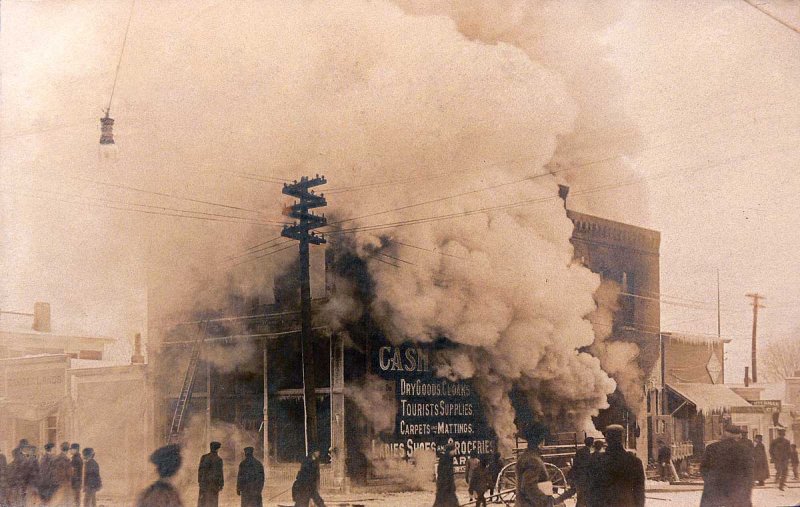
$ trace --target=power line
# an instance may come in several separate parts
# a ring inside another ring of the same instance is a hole
[[[283,247],[245,260],[232,265],[231,268],[238,267],[238,266],[252,262],[256,260],[264,258],[283,251],[293,247],[294,245],[292,240],[288,240],[285,242],[273,246],[279,246],[283,245]]]
[[[402,220],[395,222],[380,224],[373,224],[327,232],[329,235],[379,230],[419,224],[486,213],[493,211],[511,209],[544,202],[561,198],[556,195],[551,195],[509,203],[441,215],[436,215],[415,219]],[[616,189],[638,184],[647,181],[669,177],[677,173],[692,170],[700,171],[705,170],[735,161],[740,161],[755,158],[755,155],[748,157],[734,157],[704,166],[689,166],[678,169],[665,171],[654,176],[635,178],[628,181],[603,185],[588,189],[573,192],[571,196],[587,195],[599,192]],[[783,149],[794,150],[799,148],[796,143]],[[396,210],[383,210],[381,214]],[[340,221],[329,225],[333,225],[344,221]]]
[[[265,214],[260,211],[222,203],[198,199],[176,195],[158,191],[154,191],[126,185],[114,183],[98,181],[86,178],[66,175],[66,177],[74,180],[86,182],[97,185],[133,191],[153,195],[202,204],[215,206],[263,215]],[[282,226],[285,222],[272,222]]]
[[[4,189],[0,188],[0,193],[15,195],[37,199],[61,202],[81,206],[86,206],[138,213],[191,219],[218,222],[275,227],[275,225],[266,223],[250,221],[242,221],[241,217],[230,217],[239,219],[241,220],[234,220],[223,218],[190,215],[184,214],[151,211],[140,209],[89,203],[85,202],[77,202],[53,197],[49,197]]]

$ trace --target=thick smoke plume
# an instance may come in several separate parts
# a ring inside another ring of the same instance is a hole
[[[40,90],[34,99],[14,95],[5,105],[17,130],[85,118],[84,127],[59,130],[47,139],[15,144],[3,165],[16,185],[49,185],[48,190],[221,213],[221,208],[90,183],[98,180],[236,206],[250,211],[225,209],[235,222],[280,220],[280,185],[260,180],[318,173],[328,176],[329,215],[346,222],[331,231],[402,222],[403,226],[343,234],[336,240],[365,261],[374,292],[368,308],[340,300],[341,319],[368,309],[393,341],[427,341],[443,336],[460,345],[448,358],[447,376],[474,379],[490,412],[493,426],[506,444],[513,430],[508,391],[514,385],[525,387],[539,417],[585,427],[616,386],[598,359],[580,350],[591,346],[596,336],[587,316],[593,312],[600,278],[572,260],[571,225],[557,196],[557,183],[602,180],[620,168],[615,165],[550,175],[554,167],[579,163],[598,154],[579,148],[587,139],[610,140],[625,124],[611,78],[603,79],[605,49],[595,41],[615,16],[555,3],[444,3],[435,13],[408,2],[401,7],[384,1],[256,2],[209,2],[137,3],[114,102],[119,150],[117,165],[97,166],[95,122],[107,99],[118,39],[126,20],[116,4],[87,2],[85,9],[34,5],[14,7],[27,16],[21,33],[47,33],[44,56],[31,64],[16,56],[19,70],[6,85],[16,90]],[[116,279],[119,286],[149,284],[151,317],[226,306],[228,294],[268,294],[272,276],[291,262],[289,251],[258,260],[244,248],[277,237],[280,227],[153,216],[83,206],[84,219],[62,230],[30,235],[32,243],[50,241],[50,236],[83,240],[92,256],[70,258],[70,267]],[[19,218],[34,224],[75,208],[51,203],[50,209],[29,208]],[[633,148],[628,139],[607,145],[615,158]],[[406,220],[453,215],[451,219],[408,225]],[[513,207],[460,216],[485,207],[507,204]],[[74,290],[95,293],[90,279]],[[609,201],[596,205],[603,213]]]

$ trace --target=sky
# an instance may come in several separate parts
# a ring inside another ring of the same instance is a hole
[[[501,152],[556,160],[583,166],[564,176],[573,189],[570,208],[661,231],[662,330],[716,334],[717,269],[720,281],[722,335],[731,338],[726,360],[728,381],[739,381],[749,357],[752,311],[745,293],[758,292],[766,297],[758,322],[763,341],[796,338],[800,300],[796,196],[800,186],[797,168],[800,125],[800,35],[743,1],[673,2],[609,2],[564,4],[511,2],[496,24],[478,20],[481,12],[411,1],[365,9],[356,2],[311,5],[312,23],[301,4],[235,2],[230,9],[210,1],[137,2],[131,14],[129,1],[3,1],[1,5],[2,111],[0,152],[2,227],[0,310],[30,311],[34,301],[50,301],[56,330],[121,338],[117,356],[126,356],[132,336],[148,326],[147,284],[170,293],[172,302],[198,297],[197,287],[221,279],[239,287],[264,283],[270,264],[232,266],[227,257],[275,236],[280,215],[280,180],[327,168],[339,178],[331,188],[385,180],[401,173],[400,164],[425,162],[445,171],[449,159],[480,172],[480,160],[501,160]],[[450,193],[439,179],[415,190],[387,187],[360,197],[365,210],[382,209],[376,198],[398,205]],[[421,132],[443,118],[462,129],[430,134],[454,149],[419,145],[406,153],[373,137],[370,129],[413,146],[403,132]],[[118,146],[115,160],[98,156],[98,120],[107,106],[119,62],[113,105]],[[356,134],[375,147],[356,156],[336,152],[354,136],[329,136],[343,118],[363,126]],[[446,113],[438,117],[387,92],[392,83],[402,83]],[[351,83],[382,57],[403,63],[379,65],[380,95]],[[775,0],[760,6],[800,27],[797,3]],[[523,112],[546,108],[551,128],[529,123]],[[496,129],[497,138],[464,128],[473,117]],[[526,130],[507,128],[516,124],[538,130],[532,147],[521,147]],[[134,201],[148,204],[134,213],[110,208]],[[509,198],[498,189],[479,199],[500,203]],[[485,99],[508,116],[500,118],[475,102]],[[467,183],[489,185],[498,174],[487,169],[484,178]],[[438,99],[449,94],[471,98],[451,105]],[[367,26],[349,47],[345,34]],[[168,216],[187,209],[195,210],[191,219]],[[524,100],[539,89],[549,101]],[[255,96],[273,100],[260,107],[248,98]],[[396,136],[381,122],[401,124]],[[387,100],[398,100],[396,109],[382,109]],[[582,197],[579,191],[609,186]],[[414,79],[396,73],[411,68]],[[257,37],[262,30],[282,37]],[[352,108],[353,96],[364,106]]]

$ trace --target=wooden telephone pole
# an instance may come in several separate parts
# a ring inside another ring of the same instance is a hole
[[[298,273],[300,290],[301,344],[304,401],[306,454],[317,447],[318,433],[317,427],[316,390],[314,359],[314,344],[311,311],[309,244],[319,245],[326,243],[325,238],[314,234],[313,229],[327,225],[326,217],[313,214],[308,210],[328,205],[323,194],[317,195],[310,188],[328,183],[323,176],[316,175],[312,180],[304,176],[298,181],[284,185],[282,193],[299,199],[289,209],[287,215],[300,221],[290,226],[284,226],[281,235],[299,241],[299,269]]]
[[[752,336],[752,345],[751,354],[752,362],[751,366],[752,372],[752,382],[757,383],[757,328],[758,312],[759,308],[766,308],[759,302],[766,298],[757,293],[747,293],[746,297],[752,298],[753,313]]]

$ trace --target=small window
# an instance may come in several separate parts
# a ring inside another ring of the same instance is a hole
[[[46,443],[56,443],[58,440],[58,416],[48,416],[46,419],[46,426],[45,430],[46,436]]]

